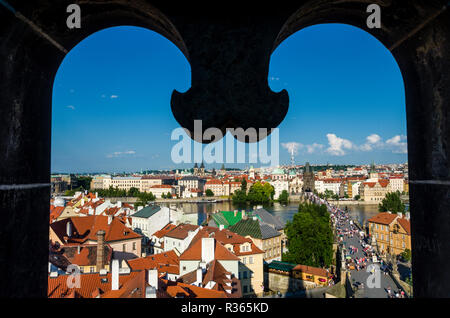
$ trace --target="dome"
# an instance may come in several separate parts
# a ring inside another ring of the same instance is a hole
[[[272,174],[275,175],[281,175],[285,174],[285,171],[284,170],[280,168],[277,168],[273,170]]]
[[[56,207],[64,207],[65,205],[65,201],[64,199],[60,197],[56,197],[53,204]]]

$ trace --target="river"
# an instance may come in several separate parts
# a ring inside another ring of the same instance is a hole
[[[226,201],[225,202],[209,203],[175,203],[176,206],[181,209],[187,214],[197,214],[197,224],[201,224],[206,219],[206,215],[208,212],[212,212],[216,210],[223,211],[232,211],[236,209],[250,211],[254,208],[251,206],[244,207],[240,206],[235,206],[232,202]],[[274,205],[264,206],[265,209],[285,222],[292,219],[294,214],[298,211],[299,202],[292,202],[287,205],[282,205],[277,202],[272,204]],[[348,208],[350,216],[361,224],[362,224],[370,218],[374,216],[378,213],[378,205],[349,205]],[[345,204],[340,206],[344,208]]]

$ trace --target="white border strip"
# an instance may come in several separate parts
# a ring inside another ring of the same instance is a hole
[[[29,189],[46,187],[50,187],[52,185],[49,183],[36,183],[34,184],[20,184],[4,185],[0,185],[0,190],[22,190]]]
[[[446,185],[450,185],[450,181],[440,180],[409,180],[408,182],[412,184],[429,184]]]

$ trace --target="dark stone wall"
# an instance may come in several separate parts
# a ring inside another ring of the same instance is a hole
[[[389,47],[410,35],[392,52],[400,67],[405,81],[410,178],[414,292],[417,297],[450,297],[450,272],[445,270],[450,262],[449,161],[450,14],[449,8],[412,35],[414,29],[440,9],[447,1],[428,0],[412,1],[369,0],[351,1],[278,1],[263,5],[256,2],[232,1],[215,3],[210,1],[192,1],[98,0],[94,1],[48,0],[25,1],[9,0],[11,5],[68,50],[92,33],[105,28],[120,25],[133,25],[149,28],[168,38],[182,51],[191,64],[193,86],[185,93],[173,92],[171,104],[173,114],[181,125],[192,130],[193,119],[203,119],[203,131],[209,127],[230,128],[239,127],[274,128],[283,120],[288,108],[288,91],[272,92],[268,86],[267,76],[271,52],[289,35],[309,25],[333,22],[352,24],[369,32]],[[65,54],[0,5],[0,204],[3,220],[0,224],[0,255],[1,269],[8,272],[0,289],[0,296],[15,297],[46,297],[49,195],[50,153],[51,102],[53,79]],[[69,30],[66,26],[66,6],[71,3],[79,3],[82,11],[82,29]],[[367,15],[366,8],[369,3],[378,3],[382,8],[382,29],[369,30],[365,25]],[[27,189],[22,185],[38,185]]]

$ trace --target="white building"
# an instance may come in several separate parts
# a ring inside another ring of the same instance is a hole
[[[180,253],[183,253],[189,245],[194,237],[196,235],[200,228],[199,226],[190,224],[180,224],[174,229],[164,235],[164,251],[169,251],[175,249]]]
[[[285,190],[289,193],[289,181],[282,179],[278,179],[276,180],[268,182],[274,187],[275,194],[274,192],[274,199],[278,199],[284,189]]]
[[[390,177],[389,182],[390,191],[393,192],[399,191],[400,193],[404,191],[404,179],[401,177]]]
[[[360,195],[359,191],[361,183],[361,181],[359,181],[352,184],[352,193],[353,199],[356,195]]]
[[[131,215],[132,221],[132,225],[134,230],[139,229],[142,234],[149,238],[156,232],[160,230],[167,225],[170,221],[170,211],[168,207],[163,207],[156,205],[148,205],[135,213]]]
[[[161,184],[162,185],[157,185],[151,186],[148,190],[148,192],[150,192],[157,198],[162,198],[162,195],[166,196],[169,192],[172,196],[176,194],[175,188],[173,186],[169,185],[165,185]]]
[[[187,250],[182,254],[180,256],[180,276],[198,269],[206,269],[206,264],[216,260],[229,272],[236,277],[239,277],[239,265],[240,259],[220,243],[213,238],[208,237],[197,241]]]

